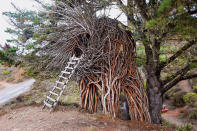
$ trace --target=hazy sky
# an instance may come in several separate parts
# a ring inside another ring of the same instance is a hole
[[[15,11],[11,4],[11,2],[15,4],[18,8],[23,9],[33,10],[37,10],[41,8],[42,7],[33,0],[1,0],[0,7],[0,44],[4,44],[6,41],[6,39],[13,37],[7,33],[3,32],[5,31],[7,27],[11,27],[11,26],[7,17],[2,15],[3,12],[8,11]],[[46,0],[44,1],[48,1],[50,0]]]
[[[15,5],[21,9],[36,10],[41,9],[40,5],[35,2],[33,1],[35,0],[1,0],[0,7],[0,44],[3,45],[6,41],[6,39],[8,39],[12,37],[12,36],[7,33],[3,32],[5,31],[7,27],[11,27],[11,26],[7,17],[2,15],[3,12],[8,11],[15,11],[11,4],[11,2],[15,4]],[[127,20],[124,14],[121,13],[117,7],[113,6],[112,8],[108,8],[109,10],[110,11],[106,11],[108,15],[112,18],[115,18],[121,14],[121,16],[117,19],[123,22],[125,24],[127,24]],[[47,3],[52,0],[41,0],[44,1],[46,3]]]

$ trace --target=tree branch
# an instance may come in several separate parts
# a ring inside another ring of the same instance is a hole
[[[178,71],[170,77],[165,79],[165,80],[162,81],[162,86],[164,86],[168,83],[170,82],[178,76],[181,75],[182,76],[186,74],[190,69],[190,65],[189,64],[185,66],[185,67]]]
[[[197,77],[197,74],[194,74],[190,75],[180,76],[175,79],[167,85],[166,85],[164,89],[163,87],[162,94],[163,94],[174,86],[179,82],[183,80],[185,80],[195,78]]]
[[[180,15],[177,15],[180,17],[188,15],[192,15],[197,14],[197,9],[195,10],[186,12]]]
[[[196,44],[196,41],[190,41],[189,43],[185,45],[172,56],[166,61],[165,62],[161,62],[160,65],[159,69],[161,70],[166,66],[173,61],[178,57],[185,51],[193,45]]]
[[[190,15],[197,14],[197,8],[196,10],[190,11],[189,11],[186,13]]]
[[[144,20],[147,21],[149,20],[149,16],[147,14],[147,10],[146,1],[144,0],[134,0],[137,5],[137,6],[139,9],[141,15]]]

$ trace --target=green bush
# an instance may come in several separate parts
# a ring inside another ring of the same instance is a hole
[[[165,97],[166,99],[170,99],[171,100],[175,97],[176,93],[178,93],[182,90],[179,88],[174,88],[168,91],[167,92],[166,94],[165,92]]]
[[[34,68],[31,67],[31,68],[26,69],[25,72],[26,75],[32,77],[36,77],[37,76],[39,72]]]
[[[192,124],[190,123],[186,123],[188,124],[180,126],[176,129],[179,131],[192,131],[193,129]]]
[[[185,106],[186,103],[185,102],[183,99],[183,96],[187,93],[185,92],[179,92],[177,93],[176,93],[172,99],[172,102],[174,106],[181,107]]]
[[[189,119],[197,119],[197,110],[195,110],[191,112],[189,114]]]
[[[192,105],[196,100],[197,102],[197,93],[191,92],[192,93],[188,93],[185,95],[183,97],[184,102],[188,105]]]
[[[197,85],[193,86],[193,90],[196,94],[197,92]]]
[[[169,128],[176,129],[176,125],[169,123],[167,120],[163,119],[162,120],[162,126]]]
[[[10,74],[10,71],[3,71],[2,73],[3,75],[7,75]]]

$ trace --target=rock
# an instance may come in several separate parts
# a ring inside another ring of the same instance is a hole
[[[12,119],[12,116],[9,116],[8,119]]]

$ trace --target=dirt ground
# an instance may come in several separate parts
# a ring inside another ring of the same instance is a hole
[[[4,114],[0,116],[0,131],[154,131],[159,131],[163,128],[163,131],[170,131],[170,129],[166,129],[163,127],[156,125],[148,123],[144,123],[133,121],[114,120],[107,116],[102,114],[91,114],[77,111],[76,109],[70,110],[61,110],[50,113],[48,109],[40,110],[43,108],[40,106],[26,106],[28,107],[23,107],[16,109],[11,110],[9,113]]]
[[[169,110],[168,112],[162,114],[162,118],[166,120],[170,123],[177,126],[177,127],[183,125],[187,124],[188,122],[188,120],[183,118],[181,120],[180,115],[186,111],[188,107],[189,106],[184,106],[186,107],[177,108],[173,110]],[[194,131],[197,131],[197,124],[194,124],[193,122],[193,127]]]

